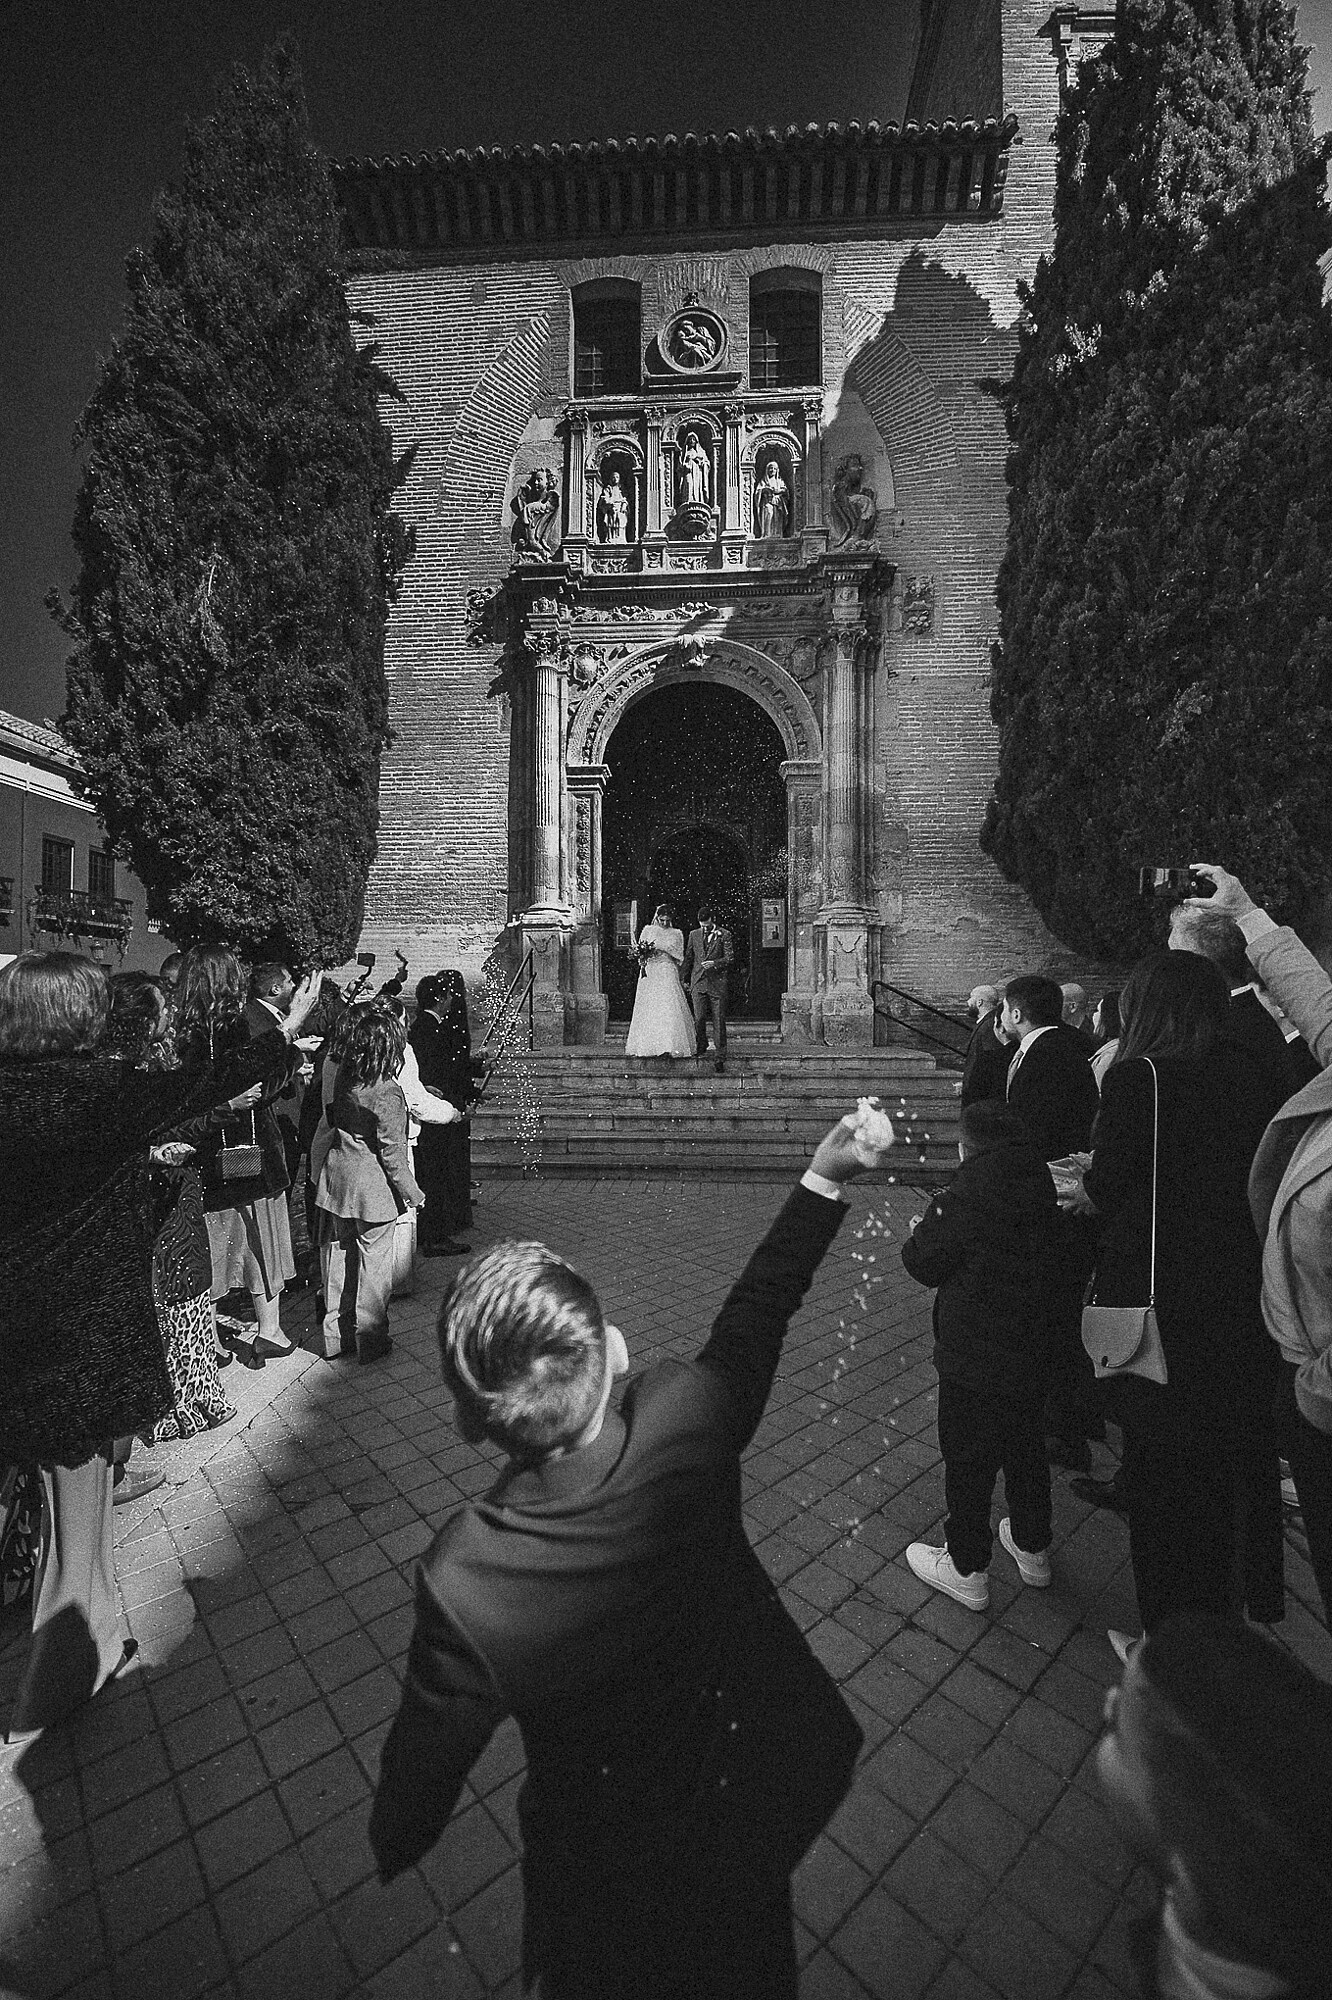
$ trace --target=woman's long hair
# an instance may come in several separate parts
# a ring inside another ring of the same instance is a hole
[[[244,971],[234,954],[220,945],[194,946],[184,954],[176,990],[175,1043],[181,1061],[194,1065],[212,1060],[242,1022],[246,988]]]
[[[1145,956],[1133,969],[1120,995],[1119,1007],[1122,1030],[1116,1064],[1138,1057],[1177,1055],[1198,1059],[1209,1054],[1227,1025],[1230,990],[1220,970],[1210,961],[1194,953],[1161,949]]]
[[[131,1065],[146,1061],[150,1050],[166,1031],[168,1008],[167,991],[161,979],[146,973],[132,971],[113,974],[110,980],[111,1016],[103,1043],[103,1051],[120,1057]]]
[[[1095,1041],[1098,1048],[1118,1038],[1121,1032],[1120,989],[1108,989],[1099,999],[1093,1011],[1096,1023]]]
[[[0,971],[0,1057],[25,1058],[92,1053],[102,1041],[110,1013],[110,987],[106,968],[79,954],[24,952]]]
[[[374,1002],[352,1010],[338,1037],[337,1059],[341,1078],[351,1083],[372,1084],[397,1077],[402,1068],[406,1043],[405,1025],[400,1017],[387,1006]]]

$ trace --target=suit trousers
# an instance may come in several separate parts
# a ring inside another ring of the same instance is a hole
[[[726,1019],[727,997],[724,988],[720,991],[701,986],[692,990],[691,1001],[695,1024],[696,1052],[700,1057],[706,1053],[708,1042],[708,1018],[711,1011],[714,1044],[718,1057],[725,1057],[727,1041],[727,1023]]]
[[[1332,1436],[1311,1425],[1299,1409],[1295,1396],[1295,1367],[1282,1360],[1276,1403],[1278,1436],[1292,1471],[1309,1550],[1309,1556],[1324,1608],[1325,1621],[1332,1630]]]
[[[355,1351],[363,1362],[372,1359],[388,1349],[387,1315],[393,1280],[394,1240],[397,1222],[367,1223],[319,1210],[319,1239],[325,1310],[323,1325],[324,1353],[330,1358]]]
[[[123,1652],[114,1577],[111,1461],[100,1454],[75,1468],[41,1466],[42,1509],[40,1554],[34,1587],[31,1647],[8,1725],[15,1733],[55,1725],[82,1707],[115,1671]]]
[[[629,1925],[640,1934],[621,1951],[615,1938],[590,1939],[566,1967],[542,1967],[535,2000],[668,2000],[797,2000],[798,1975],[789,1879],[778,1890],[757,1881],[748,1896],[711,1895],[702,1884],[671,1910],[639,1911],[645,1923],[634,1924],[634,1911],[625,1912]],[[640,1933],[660,1931],[654,1950]]]
[[[1052,1539],[1051,1479],[1043,1438],[1041,1397],[1005,1397],[943,1377],[939,1382],[938,1438],[945,1469],[945,1540],[955,1566],[962,1576],[988,1569],[992,1551],[991,1510],[996,1481],[1002,1470],[1012,1535],[1018,1547],[1034,1554],[1046,1550]]]

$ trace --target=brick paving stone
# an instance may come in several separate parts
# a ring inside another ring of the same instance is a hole
[[[158,1451],[169,1483],[116,1521],[121,1591],[141,1662],[66,1729],[0,1764],[0,1961],[7,1979],[41,1963],[24,1990],[97,2000],[335,2000],[354,1993],[375,2000],[517,2000],[521,1910],[515,1809],[525,1756],[512,1722],[497,1730],[437,1848],[386,1891],[378,1884],[366,1834],[372,1791],[413,1625],[412,1571],[448,1512],[495,1479],[500,1457],[458,1440],[439,1377],[433,1322],[448,1268],[425,1265],[416,1297],[394,1304],[395,1355],[376,1371],[334,1371],[307,1355],[238,1384],[238,1423]],[[855,1786],[795,1879],[801,2000],[1126,2000],[1128,1924],[1146,1907],[1146,1882],[1129,1867],[1100,1799],[1093,1754],[1105,1691],[1117,1672],[1104,1629],[1134,1618],[1124,1524],[1084,1506],[1055,1480],[1055,1588],[1027,1591],[996,1547],[989,1615],[979,1616],[919,1583],[901,1557],[909,1539],[938,1539],[943,1507],[928,1296],[881,1254],[864,1321],[849,1304],[860,1267],[843,1232],[798,1317],[742,1481],[750,1539],[866,1731]],[[778,1208],[781,1189],[732,1183],[532,1181],[487,1187],[475,1240],[541,1235],[589,1275],[641,1359],[694,1354],[746,1248]],[[1332,1679],[1332,1643],[1316,1615],[1307,1562],[1291,1541],[1290,1608],[1280,1642]],[[644,1276],[666,1262],[692,1305],[686,1321]],[[0,1628],[0,1701],[15,1688],[24,1650]],[[918,1201],[894,1186],[875,1205],[900,1225]],[[283,1313],[298,1336],[313,1323],[308,1293]]]

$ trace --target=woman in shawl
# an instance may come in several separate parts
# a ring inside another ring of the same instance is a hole
[[[417,988],[417,1014],[409,1038],[416,1057],[422,1084],[438,1092],[463,1116],[458,1123],[423,1127],[416,1149],[416,1176],[426,1199],[418,1217],[418,1246],[423,1256],[459,1254],[470,1247],[457,1239],[472,1221],[470,1124],[465,1115],[475,1096],[474,1075],[480,1063],[472,1055],[465,987],[460,971],[439,972],[421,981]]]

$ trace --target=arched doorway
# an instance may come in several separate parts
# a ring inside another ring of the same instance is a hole
[[[616,728],[604,755],[609,771],[602,816],[603,978],[611,1020],[626,1020],[632,1009],[637,967],[621,943],[626,905],[635,902],[640,925],[660,900],[672,903],[676,923],[686,933],[696,923],[700,900],[712,900],[734,940],[736,962],[730,985],[730,1013],[736,1018],[779,1020],[786,967],[785,944],[763,944],[762,899],[785,897],[787,800],[780,769],[785,750],[775,726],[756,703],[733,688],[710,682],[685,682],[653,690],[630,708]]]

